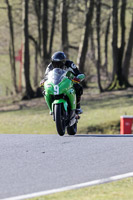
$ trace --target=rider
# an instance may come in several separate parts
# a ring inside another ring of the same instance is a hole
[[[74,85],[74,89],[75,87],[77,101],[76,112],[77,114],[81,114],[82,113],[82,109],[80,107],[80,102],[81,96],[83,93],[83,87],[79,84],[81,80],[78,77],[78,75],[81,75],[81,74],[76,65],[71,61],[67,59],[66,58],[66,54],[65,56],[64,52],[58,51],[59,52],[55,52],[52,56],[51,59],[51,63],[48,65],[46,69],[44,79],[40,82],[44,82],[46,81],[48,77],[48,73],[55,68],[59,68],[63,69],[67,71],[71,71],[75,76],[74,80],[76,83]],[[83,80],[85,76],[82,74],[82,80]]]

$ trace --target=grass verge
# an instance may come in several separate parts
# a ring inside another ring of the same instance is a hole
[[[81,189],[68,191],[54,194],[40,197],[32,198],[32,200],[78,200],[76,199],[83,200],[132,200],[133,198],[133,189],[132,191],[133,185],[133,178],[128,178],[119,181],[108,183],[90,187],[84,188]]]
[[[120,126],[120,116],[125,114],[129,115],[133,115],[133,106],[132,102],[133,102],[132,90],[128,91],[123,91],[110,93],[106,93],[93,95],[88,94],[88,90],[85,90],[82,100],[82,108],[84,112],[81,116],[78,125],[78,133],[83,134],[95,133],[96,134],[100,133],[105,134],[119,134]],[[5,110],[2,104],[0,104],[0,133],[22,133],[26,134],[30,133],[35,134],[51,134],[56,133],[55,124],[53,121],[52,116],[49,115],[49,111],[46,104],[45,105],[43,99],[32,100],[32,103],[28,101],[26,102],[22,102],[18,104],[14,103],[15,104],[8,104]]]

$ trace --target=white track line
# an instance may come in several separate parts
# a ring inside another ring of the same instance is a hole
[[[108,178],[97,180],[92,181],[79,184],[77,184],[73,185],[60,188],[56,189],[49,190],[45,191],[37,192],[38,193],[33,193],[25,195],[18,196],[9,198],[1,199],[2,200],[21,200],[28,199],[36,197],[43,196],[55,193],[62,192],[70,190],[77,189],[85,187],[92,186],[96,185],[110,182],[115,181],[126,178],[131,177],[133,177],[133,172],[128,173],[114,176]]]

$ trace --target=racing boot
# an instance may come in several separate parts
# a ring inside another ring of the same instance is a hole
[[[83,112],[81,108],[80,107],[80,101],[81,97],[79,95],[77,98],[77,105],[76,110],[76,114],[82,114]]]

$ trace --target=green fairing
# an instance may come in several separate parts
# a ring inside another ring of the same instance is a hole
[[[51,112],[52,110],[52,101],[51,96],[47,94],[46,96],[45,94],[45,100]]]
[[[46,81],[44,85],[45,95],[45,99],[48,106],[51,112],[53,111],[52,106],[53,108],[53,104],[63,103],[64,105],[65,110],[67,111],[67,107],[69,102],[71,109],[72,110],[76,109],[76,94],[73,86],[73,82],[68,78],[72,77],[71,78],[74,76],[70,73],[66,73],[64,70],[64,74],[62,69],[62,72],[63,74],[60,76],[59,77],[60,80],[54,83],[52,79],[53,79],[58,75],[55,70],[54,72],[52,71],[50,72],[48,80]],[[54,95],[56,98],[56,95],[60,95],[63,94],[67,96],[69,100],[69,101],[68,104],[66,99],[64,99],[54,100]],[[54,80],[56,81],[56,79]]]
[[[71,107],[72,110],[76,109],[76,94],[74,88],[70,88],[72,89],[69,89],[66,93],[69,99]]]
[[[68,105],[66,101],[62,99],[58,99],[60,100],[55,100],[52,104],[52,113],[53,111],[53,106],[54,104],[58,104],[63,103],[65,111],[67,111],[67,107]]]

